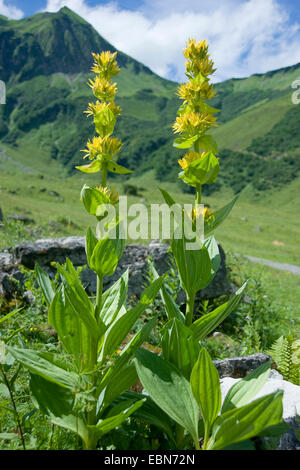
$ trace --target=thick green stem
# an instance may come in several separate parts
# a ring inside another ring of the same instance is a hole
[[[97,276],[97,282],[96,301],[96,305],[95,314],[96,320],[98,320],[100,312],[101,306],[102,297],[103,285],[103,276]]]
[[[195,203],[197,204],[201,204],[201,198],[202,194],[200,193],[202,193],[201,188],[202,190],[202,186],[200,184],[196,186],[196,194]]]
[[[194,310],[195,294],[191,294],[190,296],[187,292],[186,312],[186,316],[185,314],[186,320],[185,319],[186,326],[190,326],[192,323]]]
[[[103,165],[102,172],[102,186],[105,187],[106,187],[107,173],[107,166],[105,165]]]

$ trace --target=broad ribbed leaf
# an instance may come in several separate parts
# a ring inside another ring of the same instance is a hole
[[[199,410],[195,399],[192,393],[190,385],[184,376],[174,366],[155,354],[143,349],[139,349],[136,353],[136,357],[135,362],[138,374],[144,388],[156,404],[167,414],[180,425],[184,427],[191,435],[195,441],[198,439],[198,430]]]
[[[206,239],[205,239],[203,243],[206,247],[208,251],[211,262],[212,267],[211,272],[211,276],[208,283],[210,283],[214,278],[220,266],[221,261],[221,257],[219,251],[218,245],[214,237],[215,236],[212,236]]]
[[[239,196],[235,196],[232,201],[220,209],[214,212],[213,211],[213,216],[208,220],[204,222],[204,226],[205,238],[220,225],[227,217],[230,213],[238,197]]]
[[[139,409],[134,412],[134,418],[139,419],[147,423],[159,428],[165,432],[172,441],[174,441],[174,437],[172,427],[172,421],[168,415],[158,406],[153,401],[150,396],[130,391],[123,393],[123,395],[118,397],[117,401],[127,400],[133,398],[137,400],[142,398],[145,400],[143,404]]]
[[[90,334],[88,329],[85,324],[81,319],[80,316],[75,313],[73,307],[69,301],[69,297],[65,296],[65,289],[63,285],[56,293],[51,303],[48,314],[48,322],[56,331],[60,340],[69,354],[72,354],[74,360],[79,370],[84,370],[94,366],[93,362],[95,355],[96,341]]]
[[[57,266],[62,279],[64,288],[64,295],[69,305],[73,308],[74,314],[78,316],[84,324],[88,330],[90,335],[96,340],[98,339],[99,331],[97,323],[94,316],[94,307],[83,287],[76,271],[69,259],[67,259],[65,266]]]
[[[184,314],[183,314],[173,298],[168,292],[166,288],[163,284],[160,290],[161,299],[162,299],[169,320],[176,318],[182,323],[184,324],[185,322],[185,318]],[[159,276],[153,264],[154,263],[150,263],[150,269],[152,276],[153,274],[153,279],[157,279]]]
[[[282,405],[283,391],[277,391],[256,400],[245,406],[228,411],[217,418],[212,430],[212,436],[208,444],[208,450],[218,450],[228,446],[236,442],[243,441],[260,434],[264,429],[277,424],[281,422],[283,409]]]
[[[85,173],[95,173],[101,170],[101,164],[100,160],[93,160],[92,162],[86,165],[78,166],[74,167],[77,169]]]
[[[38,283],[41,289],[45,299],[49,306],[55,294],[49,277],[45,271],[37,264],[35,264],[35,272]]]
[[[99,205],[103,205],[111,203],[110,202],[109,198],[102,192],[97,189],[98,188],[91,187],[87,185],[84,185],[81,191],[81,198],[87,212],[92,215],[96,215],[97,209]]]
[[[100,239],[97,243],[90,258],[90,262],[89,263],[92,270],[96,272],[100,276],[110,276],[114,274],[115,270],[120,259],[123,253],[124,248],[125,244],[125,240],[120,238],[111,238],[108,236]]]
[[[247,280],[242,287],[236,292],[230,300],[211,312],[203,316],[194,322],[190,327],[196,340],[199,341],[204,338],[216,328],[229,314],[233,312],[238,305],[243,296],[244,290],[247,284]]]
[[[57,366],[54,359],[51,361],[52,356],[51,355],[28,349],[23,349],[7,346],[7,348],[15,359],[32,372],[42,377],[48,381],[58,384],[62,387],[74,390],[78,385],[79,379],[78,375],[74,373]]]
[[[108,170],[111,172],[118,174],[128,174],[133,172],[133,171],[126,168],[120,165],[119,165],[113,161],[109,161],[107,165]]]
[[[197,361],[192,371],[190,381],[192,390],[200,409],[205,424],[205,428],[209,433],[209,430],[213,424],[219,413],[221,408],[221,389],[220,385],[219,374],[208,353],[204,348],[202,348]]]
[[[139,408],[143,405],[145,399],[141,399],[143,400],[135,401],[132,405],[132,400],[129,400],[126,407],[126,403],[124,403],[123,408],[125,404],[125,409],[121,413],[99,421],[96,426],[88,426],[88,429],[96,433],[97,436],[100,437],[105,434],[118,427],[131,415]]]
[[[101,410],[101,412],[115,400],[118,396],[127,391],[131,387],[138,382],[138,377],[134,363],[123,365],[123,367],[114,374],[113,374],[108,382],[108,384],[104,391],[98,404],[97,405],[97,409]]]
[[[117,282],[112,285],[108,290],[106,290],[102,296],[102,301],[100,313],[100,317],[103,323],[108,326],[114,321],[117,316],[127,297],[128,287],[128,276],[129,270],[127,269]]]
[[[212,265],[207,248],[199,243],[199,249],[187,249],[186,244],[190,242],[185,237],[176,239],[175,237],[172,241],[172,249],[178,269],[182,288],[191,295],[196,294],[199,290],[204,288],[208,285],[211,274],[211,269]]]
[[[112,381],[114,380],[114,377],[118,375],[133,357],[136,351],[148,337],[155,324],[157,320],[157,316],[151,320],[145,325],[139,331],[127,344],[121,352],[117,356],[114,361],[112,365],[104,376],[98,388],[98,394]]]
[[[230,410],[234,408],[243,406],[249,403],[259,392],[266,382],[269,376],[270,372],[271,363],[268,361],[260,366],[249,374],[244,378],[240,380],[231,387],[226,396],[222,408],[222,413]]]
[[[139,317],[143,313],[150,303],[152,303],[161,287],[164,278],[162,277],[153,282],[150,286],[145,289],[138,304],[123,315],[116,319],[106,331],[103,344],[99,358],[99,362],[102,362],[107,357],[111,356],[116,351],[132,328]]]
[[[162,340],[163,358],[178,368],[188,381],[190,379],[190,375],[194,365],[199,355],[200,348],[199,344],[192,335],[191,330],[178,320],[174,319],[167,323],[163,331]]]

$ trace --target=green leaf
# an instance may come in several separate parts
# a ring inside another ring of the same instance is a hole
[[[100,171],[102,167],[101,162],[98,160],[93,160],[92,162],[86,165],[79,166],[75,166],[75,168],[85,173],[95,173]]]
[[[204,227],[205,237],[206,237],[220,225],[227,217],[230,213],[238,197],[239,196],[235,196],[232,201],[220,209],[216,211],[212,214],[212,216],[208,221],[204,221]]]
[[[82,285],[77,272],[69,259],[67,259],[65,266],[58,266],[58,270],[61,276],[64,288],[64,294],[68,303],[73,309],[74,314],[78,315],[78,316],[84,324],[88,330],[90,335],[97,341],[100,333],[97,323],[94,316],[94,308]]]
[[[106,290],[102,296],[101,308],[100,313],[100,317],[103,323],[108,326],[115,320],[121,308],[124,304],[126,300],[127,296],[128,288],[128,276],[129,270],[127,269],[117,282],[113,284],[110,288]]]
[[[199,243],[199,249],[191,250],[186,248],[186,244],[192,242],[183,237],[177,239],[173,237],[172,244],[172,251],[174,255],[180,278],[183,289],[191,295],[193,295],[201,289],[207,286],[211,277],[211,271],[212,265],[207,248]]]
[[[204,102],[200,102],[199,104],[201,112],[205,113],[212,114],[220,112],[220,110],[216,108],[210,106],[206,103]]]
[[[49,306],[54,296],[54,291],[49,277],[45,271],[37,264],[35,264],[35,272],[37,280],[38,283],[41,289],[45,299]]]
[[[178,306],[173,298],[168,292],[166,288],[163,284],[160,290],[161,299],[162,299],[169,320],[176,318],[182,323],[184,324],[185,322],[185,317]],[[154,280],[158,278],[159,276],[153,264],[154,263],[150,263],[150,270]]]
[[[112,111],[108,107],[98,112],[94,115],[94,121],[96,132],[102,137],[109,135],[113,133],[116,122],[116,118]]]
[[[99,403],[97,405],[97,413],[100,409],[101,413],[108,406],[120,395],[126,391],[131,387],[138,382],[138,378],[135,365],[133,363],[125,365],[114,374],[111,377],[108,383],[100,397]]]
[[[93,359],[96,346],[94,338],[90,335],[89,330],[86,325],[81,319],[79,315],[74,312],[74,308],[69,300],[69,296],[65,296],[65,289],[62,285],[55,295],[50,305],[48,316],[48,323],[54,328],[58,334],[59,339],[68,353],[73,355],[73,358],[80,371],[93,367]]]
[[[152,303],[161,287],[164,278],[162,277],[153,282],[142,294],[140,301],[136,306],[118,318],[111,325],[107,330],[104,336],[103,346],[102,347],[99,358],[99,362],[101,362],[107,357],[111,356],[116,351],[132,328],[139,317],[151,303]]]
[[[185,377],[188,381],[190,378],[191,372],[196,361],[199,355],[200,347],[198,342],[193,337],[190,329],[178,320],[175,318],[166,324],[163,330],[161,343],[163,351],[163,357],[170,363],[177,367],[177,368]]]
[[[126,174],[133,173],[133,171],[126,168],[120,165],[119,165],[113,161],[109,161],[107,164],[107,169],[111,172],[118,174]]]
[[[266,382],[269,376],[271,366],[271,362],[269,361],[260,366],[249,374],[244,378],[240,380],[231,387],[226,396],[222,408],[222,413],[223,413],[232,409],[238,407],[248,404],[259,392],[263,386]]]
[[[125,245],[125,240],[121,238],[110,238],[110,235],[100,239],[97,243],[90,258],[90,268],[97,273],[98,276],[111,276],[115,271],[119,261],[122,256]]]
[[[166,433],[169,438],[175,443],[172,428],[172,421],[166,413],[159,407],[155,403],[149,396],[129,391],[118,397],[118,400],[124,400],[132,398],[139,399],[143,398],[145,400],[142,406],[135,411],[133,417],[140,420],[159,428]]]
[[[179,177],[185,181],[188,184],[195,187],[197,185],[207,184],[215,182],[219,172],[219,162],[212,152],[207,152],[204,156],[193,162],[183,171],[179,173]]]
[[[214,138],[210,135],[204,134],[206,135],[201,136],[197,141],[197,145],[202,149],[208,152],[212,152],[212,153],[217,155],[218,153],[218,147],[216,142]]]
[[[199,357],[192,371],[190,381],[192,390],[195,397],[200,408],[201,414],[203,418],[206,432],[208,433],[219,413],[221,408],[221,389],[220,385],[219,374],[208,353],[203,347],[200,352]]]
[[[234,294],[230,300],[211,312],[201,317],[193,323],[190,327],[196,340],[199,341],[203,339],[210,333],[232,312],[233,312],[239,303],[243,296],[245,287],[246,287],[248,281],[246,281],[242,287]]]
[[[204,245],[207,248],[211,262],[211,268],[212,266],[211,272],[211,276],[208,282],[208,284],[212,281],[216,274],[220,266],[221,261],[221,257],[219,251],[218,245],[213,235],[210,237],[204,240]]]
[[[216,419],[215,423],[212,430],[212,436],[208,444],[207,450],[218,450],[228,446],[236,442],[243,441],[258,435],[266,428],[276,425],[282,421],[282,405],[283,391],[278,391],[260,398],[240,408],[236,408],[226,412]]]
[[[90,267],[91,262],[91,258],[94,250],[98,242],[98,240],[94,234],[92,229],[90,228],[92,227],[88,227],[86,238],[86,250],[87,260]]]
[[[132,400],[129,400],[125,409],[121,413],[99,421],[96,426],[88,426],[88,429],[93,431],[100,437],[114,429],[119,426],[131,415],[139,408],[144,404],[144,398],[132,404]]]
[[[0,320],[0,324],[6,321],[17,313],[21,311],[24,308],[21,308],[17,309],[3,316],[1,316]]]
[[[170,196],[168,192],[167,192],[161,188],[159,188],[159,189],[162,194],[164,198],[166,203],[167,203],[169,207],[175,204],[176,204],[175,200]]]
[[[195,142],[198,138],[198,135],[196,135],[190,138],[180,137],[174,140],[173,146],[180,149],[186,149],[192,147]]]
[[[73,390],[78,386],[79,379],[78,375],[74,373],[57,366],[54,362],[54,357],[51,361],[52,356],[49,354],[46,355],[40,352],[28,349],[24,349],[7,346],[7,348],[15,359],[32,372],[40,376],[49,381],[68,389]]]
[[[30,385],[33,403],[41,412],[49,417],[52,423],[72,431],[79,435],[85,442],[88,437],[88,430],[82,418],[75,414],[73,407],[74,407],[74,394],[54,383],[48,381],[36,374],[31,374]]]
[[[104,376],[97,390],[99,395],[105,387],[109,386],[110,382],[115,380],[114,379],[123,369],[133,357],[136,351],[148,337],[155,324],[157,320],[157,317],[155,317],[141,328],[139,332],[130,340],[121,352],[121,353],[117,355],[113,363]]]
[[[97,210],[100,205],[103,205],[110,204],[110,200],[109,199],[105,194],[101,192],[96,188],[85,185],[84,185],[81,191],[81,198],[87,212],[92,215],[97,215]]]
[[[139,349],[136,353],[136,357],[135,362],[138,374],[143,386],[154,402],[168,415],[181,426],[188,430],[195,441],[198,440],[198,430],[199,410],[195,399],[192,393],[189,382],[186,379],[174,366],[155,354],[143,349]]]

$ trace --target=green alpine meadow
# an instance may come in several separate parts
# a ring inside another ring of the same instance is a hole
[[[18,451],[53,450],[110,451],[104,463],[139,465],[139,457],[130,457],[130,451],[142,451],[157,463],[165,462],[164,452],[188,451],[186,463],[200,461],[204,451],[299,450],[300,380],[300,265],[299,236],[300,142],[299,135],[300,113],[297,90],[300,85],[300,63],[247,77],[214,82],[219,65],[209,38],[187,31],[181,58],[185,68],[185,79],[179,83],[162,77],[109,43],[83,18],[64,5],[58,12],[43,11],[20,19],[0,16],[0,195],[0,450]]]

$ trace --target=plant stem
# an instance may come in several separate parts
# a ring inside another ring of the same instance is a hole
[[[186,326],[190,326],[192,323],[194,310],[195,294],[188,295],[190,294],[186,293],[187,297],[186,308],[186,316],[185,314],[186,320],[185,319]]]
[[[102,186],[105,187],[106,187],[107,173],[107,166],[105,165],[103,165],[102,172]]]
[[[26,450],[25,441],[23,432],[22,428],[19,414],[16,405],[13,394],[13,392],[8,379],[3,368],[2,364],[0,364],[1,368],[0,367],[1,371],[6,387],[7,386],[11,400],[11,401],[15,414],[20,435],[23,449]]]
[[[202,188],[201,184],[200,184],[196,186],[196,194],[195,203],[197,204],[201,204]]]
[[[100,312],[102,296],[103,286],[103,276],[97,276],[97,285],[96,302],[96,306],[95,315],[97,321],[100,313]]]

